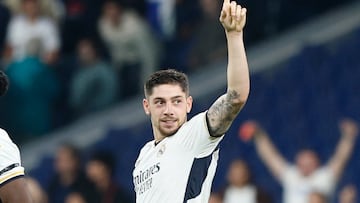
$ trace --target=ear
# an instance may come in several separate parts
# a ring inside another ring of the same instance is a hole
[[[146,115],[150,115],[150,111],[149,104],[148,100],[145,98],[143,100],[143,107]]]
[[[188,96],[186,100],[187,106],[187,113],[191,113],[190,112],[192,108],[193,98],[190,96]]]

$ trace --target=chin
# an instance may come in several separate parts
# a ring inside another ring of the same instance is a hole
[[[178,131],[179,127],[175,129],[170,129],[172,130],[168,129],[164,129],[166,130],[163,129],[160,129],[161,133],[166,137],[169,137],[173,135]]]

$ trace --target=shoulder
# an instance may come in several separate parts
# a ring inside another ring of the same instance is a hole
[[[14,16],[12,19],[11,17],[10,23],[17,24],[18,23],[22,23],[26,22],[26,18],[22,15],[18,15]]]
[[[144,153],[153,147],[154,143],[154,140],[150,141],[149,141],[141,148],[140,153],[140,154]]]
[[[190,131],[195,131],[195,132],[199,130],[204,131],[204,130],[208,132],[209,132],[207,126],[206,116],[206,112],[202,112],[195,115],[189,120],[182,125],[178,132],[181,133],[187,133]],[[210,137],[210,134],[209,135]]]
[[[48,26],[50,25],[54,25],[55,24],[53,20],[51,18],[47,17],[39,17],[37,22],[40,24]]]
[[[20,15],[16,15],[18,16],[15,16],[10,20],[8,25],[10,29],[7,30],[10,31],[14,31],[11,29],[13,29],[18,28],[16,29],[22,28],[23,28],[23,27],[26,23],[26,21],[24,17],[25,16]]]
[[[10,138],[8,134],[4,129],[0,128],[0,139],[3,140],[5,139],[10,141]]]
[[[195,123],[198,124],[205,124],[206,126],[206,116],[207,112],[203,112],[199,113],[195,115],[187,122],[185,124],[189,125],[190,123],[190,125]]]
[[[291,164],[289,164],[287,163],[284,168],[284,170],[282,174],[281,173],[281,177],[285,179],[286,180],[293,179],[293,178],[301,176],[300,173],[300,172],[296,166]]]
[[[322,167],[321,167],[314,172],[314,176],[319,177],[331,177],[335,175],[332,170],[329,166],[324,166]]]

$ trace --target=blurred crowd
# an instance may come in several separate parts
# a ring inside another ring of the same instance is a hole
[[[0,41],[1,59],[0,68],[8,74],[11,84],[9,92],[2,102],[0,123],[11,133],[17,143],[22,143],[39,136],[92,112],[98,111],[125,100],[142,92],[142,82],[147,75],[157,69],[166,68],[176,68],[188,73],[196,71],[209,64],[226,58],[226,49],[224,33],[218,20],[221,1],[205,0],[193,1],[187,0],[37,0],[1,0],[0,5]],[[245,0],[242,4],[248,8],[249,14],[245,38],[247,46],[266,38],[274,36],[281,31],[341,3],[335,0],[318,3],[309,0],[291,2],[280,0],[264,0],[258,3]],[[293,12],[301,9],[304,12]]]
[[[200,70],[207,65],[226,58],[226,44],[223,30],[218,20],[220,1],[210,0],[14,0],[0,0],[0,69],[4,70],[9,77],[11,84],[8,94],[1,100],[0,122],[16,142],[21,144],[90,113],[102,110],[136,95],[142,93],[142,82],[148,74],[158,69],[172,67],[190,74]],[[109,203],[134,202],[133,194],[127,194],[114,179],[116,156],[105,151],[92,152],[88,158],[84,159],[81,151],[71,144],[63,144],[57,151],[54,162],[54,175],[49,182],[41,185],[35,179],[27,178],[35,203],[86,203],[96,202]],[[357,203],[357,188],[350,183],[341,188],[337,196],[333,196],[336,185],[353,147],[347,141],[355,140],[355,125],[349,124],[341,127],[344,137],[338,148],[343,144],[349,151],[341,150],[333,155],[334,160],[339,160],[320,167],[315,151],[300,150],[295,164],[289,164],[277,152],[266,133],[256,137],[253,141],[260,157],[285,190],[296,191],[304,203]],[[319,1],[301,0],[290,1],[282,0],[273,0],[251,1],[244,0],[244,4],[248,9],[248,23],[245,35],[247,46],[273,36],[281,31],[339,4],[336,0]],[[221,190],[213,192],[209,203],[273,203],[273,195],[257,184],[255,175],[246,161],[237,159],[228,166],[227,183]],[[335,164],[336,171],[335,179],[328,170]],[[286,185],[299,186],[288,189]],[[309,177],[314,177],[315,183]]]
[[[160,68],[177,67],[188,73],[200,65],[225,58],[225,38],[218,19],[220,1],[202,0],[196,3],[189,1],[118,1],[114,0],[100,1],[70,0],[3,0],[0,5],[0,17],[1,27],[0,34],[1,62],[0,66],[8,75],[11,85],[8,93],[1,103],[1,123],[12,135],[17,143],[21,143],[44,134],[57,127],[61,126],[89,113],[98,111],[125,100],[142,92],[143,81],[152,72]],[[178,8],[182,12],[175,12]]]
[[[53,175],[48,182],[42,184],[34,178],[28,177],[28,184],[34,203],[128,203],[133,202],[132,194],[127,194],[114,180],[114,173],[116,165],[116,161],[114,155],[106,151],[95,151],[90,154],[85,163],[82,162],[84,157],[80,150],[71,144],[65,143],[58,148],[55,156],[52,170],[54,171]]]
[[[285,159],[273,141],[274,135],[270,135],[260,124],[252,121],[242,123],[239,127],[239,135],[242,141],[253,145],[261,162],[265,165],[282,188],[282,198],[277,197],[269,188],[269,181],[266,186],[259,184],[259,174],[253,170],[249,161],[239,157],[231,160],[229,166],[223,166],[226,170],[225,177],[220,177],[225,180],[222,186],[213,190],[210,196],[209,203],[274,203],[278,202],[289,203],[359,203],[357,187],[358,183],[350,182],[339,184],[344,170],[352,154],[359,132],[359,126],[354,120],[344,119],[339,122],[339,140],[332,155],[326,163],[322,164],[315,149],[298,149],[294,159],[294,163]],[[53,171],[45,180],[42,173],[38,178],[42,179],[41,184],[34,178],[28,177],[29,185],[35,203],[127,203],[134,202],[135,193],[132,188],[123,188],[116,176],[120,172],[117,167],[117,156],[123,156],[114,153],[109,150],[99,149],[89,149],[81,151],[73,145],[68,143],[62,143],[57,150],[49,170]]]

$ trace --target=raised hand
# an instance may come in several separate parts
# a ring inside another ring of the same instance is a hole
[[[340,121],[339,126],[340,131],[342,135],[346,136],[355,137],[358,135],[359,130],[358,126],[356,122],[352,120],[347,118]]]
[[[241,5],[237,4],[235,1],[225,0],[224,0],[223,5],[219,19],[223,26],[226,32],[242,32],[246,22],[246,8],[242,8]]]

